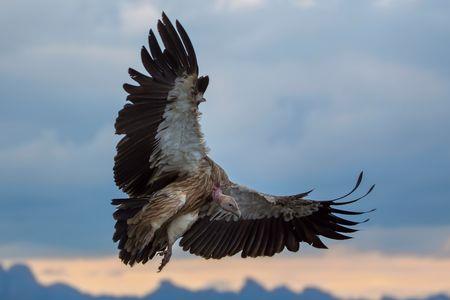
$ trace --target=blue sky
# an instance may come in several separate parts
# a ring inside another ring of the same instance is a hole
[[[206,104],[202,105],[202,125],[213,158],[223,165],[234,180],[266,192],[288,194],[316,188],[315,198],[331,197],[349,189],[360,169],[366,171],[366,187],[375,182],[378,188],[358,208],[378,208],[371,221],[350,245],[361,250],[438,255],[450,255],[450,76],[450,25],[448,1],[402,0],[331,1],[319,0],[267,1],[262,0],[172,1],[23,1],[2,1],[0,13],[0,125],[4,132],[0,144],[0,202],[0,253],[1,257],[36,256],[104,255],[116,253],[111,238],[113,227],[110,199],[121,195],[112,181],[114,146],[118,139],[113,134],[113,122],[126,97],[121,84],[128,82],[127,67],[140,68],[139,49],[145,42],[148,29],[155,26],[161,10],[182,22],[190,35],[197,52],[201,73],[210,75]]]

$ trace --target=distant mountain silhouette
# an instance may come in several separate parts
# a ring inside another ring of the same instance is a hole
[[[69,286],[64,284],[55,284],[48,286],[43,286],[38,283],[29,268],[24,265],[14,265],[8,270],[3,269],[0,264],[0,299],[3,300],[89,300],[93,299],[100,300],[136,300],[140,298],[133,298],[121,297],[121,298],[105,296],[106,297],[96,297],[84,294]]]
[[[247,279],[240,292],[224,292],[213,289],[205,289],[194,291],[181,287],[175,285],[169,281],[162,281],[157,289],[153,292],[143,297],[129,297],[95,296],[85,294],[65,284],[55,284],[48,286],[43,286],[38,283],[29,268],[24,265],[15,265],[6,271],[0,264],[0,299],[3,300],[214,300],[272,300],[276,299],[291,300],[340,300],[339,298],[316,288],[307,288],[299,293],[295,292],[284,286],[276,288],[272,290],[267,290],[257,282],[251,279]],[[412,298],[403,300],[450,300],[450,296],[443,294],[438,294],[423,298]],[[399,300],[392,297],[384,297],[379,300]]]

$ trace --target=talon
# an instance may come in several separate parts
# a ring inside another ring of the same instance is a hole
[[[167,246],[169,247],[161,253],[164,253],[164,256],[158,269],[158,273],[162,271],[165,266],[170,260],[172,254],[172,250],[171,246]]]

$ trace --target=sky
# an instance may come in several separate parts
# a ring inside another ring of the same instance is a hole
[[[233,180],[267,193],[280,194],[296,193],[315,188],[313,197],[320,199],[336,196],[350,189],[359,171],[365,170],[364,188],[376,183],[375,191],[354,209],[378,209],[351,241],[333,242],[325,256],[337,263],[347,261],[350,254],[382,264],[383,274],[365,270],[368,275],[383,278],[394,271],[390,259],[409,262],[401,266],[416,266],[423,273],[439,270],[450,275],[450,68],[450,2],[442,0],[217,0],[213,1],[69,0],[16,1],[4,0],[0,2],[0,125],[4,132],[0,145],[0,262],[27,261],[38,272],[43,282],[66,280],[94,293],[103,285],[88,286],[79,276],[47,275],[44,265],[56,262],[67,267],[66,273],[75,272],[80,258],[98,266],[114,260],[116,251],[111,239],[113,228],[111,199],[124,196],[114,185],[112,174],[114,147],[120,137],[114,136],[113,122],[126,97],[121,84],[129,81],[127,67],[143,70],[139,60],[139,51],[150,27],[154,27],[163,9],[172,20],[179,19],[187,30],[196,49],[201,73],[210,77],[201,123],[212,157],[224,167]],[[305,265],[309,261],[326,266],[312,249],[301,255],[284,254],[270,262],[253,263],[262,268],[267,264],[276,264],[281,271],[285,260]],[[384,279],[370,295],[390,292],[405,295],[405,289],[397,284],[395,289]],[[450,285],[431,284],[416,286],[417,293],[438,290],[450,291]],[[174,264],[204,264],[177,251]],[[322,282],[312,275],[303,282],[323,286]],[[347,293],[370,292],[367,284]],[[412,276],[408,267],[398,267],[398,273]],[[199,277],[206,284],[217,282],[217,278]],[[236,287],[236,277],[222,278]],[[154,266],[141,269],[154,276]],[[111,291],[120,294],[137,292],[131,288],[127,291]],[[122,267],[122,276],[135,271]],[[272,287],[274,280],[260,279]],[[249,274],[241,269],[239,279]],[[323,269],[322,276],[334,276]]]

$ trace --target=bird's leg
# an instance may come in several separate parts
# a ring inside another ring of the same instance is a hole
[[[160,273],[165,266],[170,260],[172,253],[172,246],[170,243],[167,247],[167,249],[162,253],[164,254],[163,259],[162,258],[161,264],[158,269],[158,273],[159,271]]]

